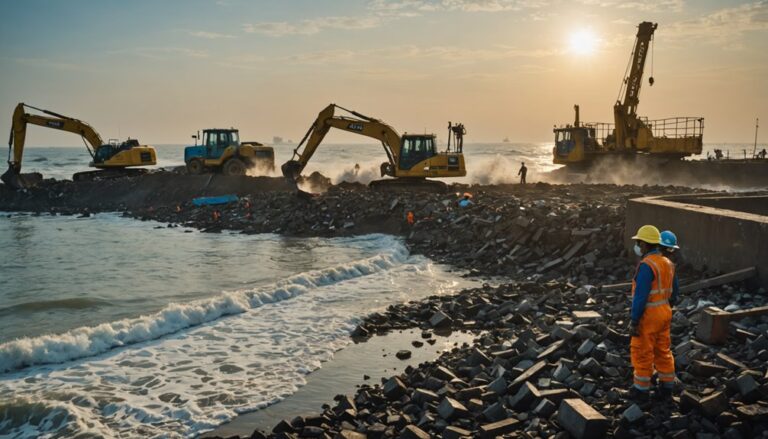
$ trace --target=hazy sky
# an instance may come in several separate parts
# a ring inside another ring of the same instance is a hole
[[[195,130],[216,126],[239,126],[242,138],[270,142],[275,134],[298,141],[319,112],[330,101],[385,120],[401,132],[435,132],[444,139],[447,121],[462,121],[468,129],[467,141],[552,141],[552,125],[573,121],[573,103],[581,104],[582,120],[609,122],[639,21],[658,21],[653,62],[656,85],[648,87],[649,59],[638,113],[652,119],[673,116],[704,116],[704,142],[752,142],[755,117],[764,117],[763,140],[768,136],[768,1],[652,0],[356,0],[323,1],[311,0],[77,1],[1,0],[3,22],[0,33],[0,128],[8,133],[13,105],[21,101],[89,121],[105,138],[133,136],[148,144],[187,143]],[[79,137],[33,126],[28,133],[28,145],[80,145]],[[359,143],[362,138],[343,133],[329,136],[329,142]]]

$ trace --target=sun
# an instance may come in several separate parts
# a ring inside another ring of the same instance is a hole
[[[569,48],[571,53],[579,55],[588,55],[594,53],[597,48],[599,40],[593,31],[588,29],[583,29],[570,33],[568,41]]]

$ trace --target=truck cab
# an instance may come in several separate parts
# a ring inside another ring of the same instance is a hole
[[[239,130],[235,129],[205,129],[201,139],[196,135],[192,137],[196,139],[196,145],[185,147],[185,163],[189,163],[193,159],[202,159],[207,160],[220,158],[229,147],[238,148],[240,144],[239,139]],[[201,144],[197,145],[198,140],[201,140]]]

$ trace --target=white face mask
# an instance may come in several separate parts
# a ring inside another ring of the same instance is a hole
[[[634,251],[634,253],[638,256],[642,256],[642,250],[638,244],[636,242],[633,249]]]

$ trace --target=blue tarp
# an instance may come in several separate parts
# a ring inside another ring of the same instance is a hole
[[[200,197],[192,199],[192,203],[196,206],[214,205],[231,203],[232,202],[236,202],[240,199],[235,195],[222,195],[224,196],[204,197]]]

